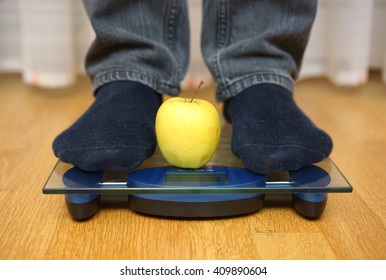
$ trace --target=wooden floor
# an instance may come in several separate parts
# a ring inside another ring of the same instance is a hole
[[[90,220],[83,222],[73,221],[67,211],[62,195],[42,195],[42,188],[57,160],[52,153],[51,144],[56,135],[71,124],[92,102],[90,83],[87,78],[81,78],[74,87],[57,90],[44,90],[23,85],[18,75],[0,74],[0,259],[386,259],[386,86],[381,82],[379,73],[374,73],[367,85],[355,88],[341,88],[333,85],[324,79],[310,79],[298,83],[295,96],[299,105],[317,124],[331,135],[335,145],[331,157],[353,186],[353,193],[343,194],[330,194],[325,212],[319,220],[311,221],[303,218],[288,207],[267,207],[251,215],[228,219],[204,220],[187,220],[165,219],[145,216],[135,213],[124,207],[102,209]],[[214,87],[205,90],[208,99],[213,97]]]

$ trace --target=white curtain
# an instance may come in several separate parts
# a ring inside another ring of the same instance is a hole
[[[301,77],[316,76],[326,75],[336,84],[348,86],[354,86],[366,83],[368,76],[369,69],[374,68],[382,70],[383,76],[383,80],[386,84],[386,0],[319,0],[318,12],[315,21],[305,56],[302,70]]]
[[[92,40],[94,35],[80,0],[0,0],[0,72],[20,72],[25,83],[43,87],[61,87],[71,85],[75,80],[78,73],[84,72],[84,57],[88,47]],[[317,16],[306,52],[301,73],[301,78],[320,76],[326,76],[337,85],[353,86],[366,83],[370,69],[379,69],[382,73],[383,80],[386,84],[386,0],[319,0]],[[189,0],[191,24],[191,59],[188,73],[183,83],[183,88],[194,88],[200,80],[210,81],[211,77],[203,62],[199,47],[199,38],[201,26],[201,0]]]
[[[23,81],[29,84],[44,87],[61,87],[71,85],[79,72],[84,72],[84,58],[87,50],[93,38],[94,34],[80,0],[0,0],[0,72],[21,72]]]

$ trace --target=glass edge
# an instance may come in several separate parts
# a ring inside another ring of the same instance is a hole
[[[108,188],[104,189],[96,188],[90,188],[86,189],[82,188],[71,188],[43,189],[43,194],[99,194],[101,195],[106,194],[119,195],[142,194],[220,194],[243,193],[259,193],[263,194],[276,193],[348,193],[352,192],[352,186],[347,187],[328,187],[312,188],[312,190],[308,187],[299,187],[295,188],[291,187],[278,187],[267,189],[266,187],[246,188],[228,188],[225,190],[221,188],[188,188],[184,187],[183,189],[173,188],[164,188],[160,189],[148,188],[127,189],[119,188]]]
[[[334,166],[342,177],[346,182],[348,185],[347,189],[348,188],[350,188],[352,193],[353,189],[352,185],[347,178],[341,171],[332,159],[329,159],[330,161]]]
[[[54,166],[54,167],[50,173],[47,179],[46,179],[44,184],[42,188],[42,192],[43,194],[47,194],[46,190],[52,190],[52,188],[48,188],[48,189],[46,188],[51,179],[51,178],[56,170],[56,169],[60,162],[60,160],[57,160]]]

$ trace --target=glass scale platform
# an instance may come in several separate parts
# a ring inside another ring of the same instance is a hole
[[[69,211],[73,218],[80,220],[89,218],[99,210],[103,197],[120,196],[126,198],[130,209],[143,214],[167,217],[188,218],[210,218],[235,216],[249,214],[257,211],[263,207],[265,201],[277,198],[282,201],[290,200],[293,208],[304,217],[311,218],[319,218],[326,207],[328,193],[347,193],[352,192],[352,187],[330,158],[295,171],[283,172],[263,176],[255,174],[245,169],[239,159],[235,157],[231,151],[230,145],[231,127],[226,125],[222,130],[220,143],[214,156],[208,164],[202,168],[193,170],[170,167],[159,151],[141,165],[138,169],[126,174],[103,172],[86,172],[59,160],[54,168],[43,189],[43,194],[63,194]]]

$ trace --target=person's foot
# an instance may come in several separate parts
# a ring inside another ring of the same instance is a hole
[[[147,158],[153,154],[156,148],[156,139],[154,125],[156,113],[162,101],[162,96],[150,88],[140,83],[128,81],[116,81],[102,86],[97,92],[95,101],[87,111],[69,128],[56,137],[53,143],[53,151],[58,158],[86,171],[95,172],[100,171],[127,172],[136,168]]]
[[[323,131],[316,127],[308,117],[299,109],[294,100],[291,92],[284,88],[273,84],[259,84],[248,88],[234,97],[226,101],[224,105],[224,115],[227,120],[232,123],[232,150],[235,155],[240,158],[247,169],[259,174],[274,173],[287,170],[295,170],[319,161],[329,156],[332,150],[333,144],[331,138]]]

